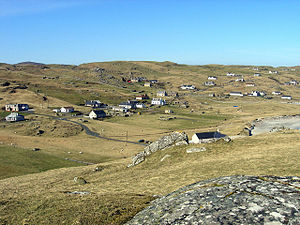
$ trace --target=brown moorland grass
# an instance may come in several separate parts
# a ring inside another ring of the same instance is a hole
[[[69,224],[75,223],[94,224],[122,224],[147,204],[153,195],[164,195],[181,187],[197,181],[215,177],[239,174],[256,175],[273,175],[286,176],[291,175],[300,176],[299,157],[300,146],[299,139],[300,131],[289,130],[281,132],[237,139],[230,143],[219,142],[204,145],[208,151],[199,153],[189,154],[185,153],[186,147],[177,147],[158,152],[147,158],[145,162],[133,168],[127,168],[124,160],[99,164],[104,170],[97,172],[93,172],[94,166],[54,170],[34,175],[29,175],[2,180],[0,184],[1,202],[0,219],[9,223],[20,223],[25,219],[30,224],[60,224],[64,223]],[[85,185],[80,185],[73,182],[73,176],[82,176],[89,182]],[[66,194],[65,191],[90,191],[90,195],[74,195]],[[161,163],[160,159],[166,154],[172,155]]]

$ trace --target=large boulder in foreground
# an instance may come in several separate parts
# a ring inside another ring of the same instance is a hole
[[[152,202],[151,205],[140,212],[130,221],[126,224],[134,225],[141,224],[170,224],[174,225],[179,224],[266,224],[270,225],[285,224],[300,224],[300,177],[294,177],[256,176],[233,176],[229,177],[224,177],[198,182],[180,189],[166,196]]]
[[[145,157],[157,151],[166,149],[167,148],[173,146],[184,145],[188,145],[188,136],[183,132],[174,132],[170,134],[165,136],[145,147],[144,151],[137,154],[133,157],[132,162],[128,167],[137,165],[145,160]]]

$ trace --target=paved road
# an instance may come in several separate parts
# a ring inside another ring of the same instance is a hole
[[[70,119],[58,117],[44,114],[35,114],[38,115],[45,116],[53,119],[66,121],[69,122],[79,125],[84,129],[87,135],[103,139],[113,141],[127,143],[139,145],[146,146],[148,145],[142,143],[130,141],[123,140],[111,138],[102,136],[98,133],[90,130],[87,126],[79,122],[68,120]]]

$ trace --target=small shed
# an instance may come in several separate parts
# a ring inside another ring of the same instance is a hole
[[[19,114],[20,113],[13,113],[9,114],[9,115],[5,117],[6,121],[12,122],[23,121],[25,120],[24,116]]]
[[[214,131],[216,132],[211,132],[195,133],[192,137],[192,142],[196,144],[203,143],[207,143],[215,141],[221,138],[226,137],[226,135],[220,133],[220,132]]]
[[[106,113],[102,110],[92,110],[89,114],[89,118],[92,119],[104,118],[106,117]]]

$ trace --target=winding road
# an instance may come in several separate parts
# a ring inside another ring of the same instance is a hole
[[[73,121],[66,118],[63,118],[49,115],[43,114],[34,114],[37,115],[44,116],[57,120],[61,120],[73,123],[81,126],[85,131],[87,135],[92,136],[98,138],[107,140],[112,141],[127,143],[139,145],[146,146],[148,145],[142,143],[130,141],[123,140],[112,138],[102,136],[98,133],[91,130],[85,125],[79,122]]]

